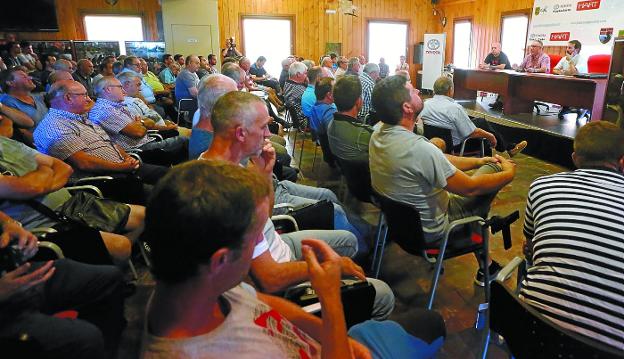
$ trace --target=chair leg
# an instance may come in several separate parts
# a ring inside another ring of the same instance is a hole
[[[302,156],[304,148],[305,142],[305,133],[302,133],[302,139],[301,144],[300,155],[299,159],[300,169],[302,169],[303,165],[303,160]]]
[[[383,212],[380,212],[377,231],[375,239],[375,247],[373,256],[371,272],[373,273],[374,278],[378,278],[386,242],[388,229]]]
[[[431,310],[433,305],[434,298],[443,264],[444,260],[444,257],[448,241],[448,234],[443,240],[439,248],[439,253],[436,261],[433,279],[432,280],[427,307],[427,309]]]
[[[132,273],[134,280],[138,280],[138,274],[132,261],[132,260],[129,259],[128,262],[129,267]]]
[[[315,166],[315,162],[317,154],[318,146],[318,144],[315,144],[315,147],[313,159],[312,170],[310,171],[314,172]]]

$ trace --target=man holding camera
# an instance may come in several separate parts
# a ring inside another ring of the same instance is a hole
[[[18,355],[25,357],[115,358],[121,335],[126,323],[123,313],[124,304],[123,277],[119,269],[113,266],[95,266],[63,259],[54,261],[26,263],[37,251],[37,238],[31,233],[21,227],[20,223],[0,212],[0,340],[2,344],[2,354],[11,357]],[[52,315],[64,310],[73,310],[78,312],[78,319],[66,319]]]
[[[231,38],[226,39],[226,46],[221,52],[223,58],[232,57],[236,58],[239,57],[243,56],[241,52],[236,49],[236,46],[234,37],[229,37]]]

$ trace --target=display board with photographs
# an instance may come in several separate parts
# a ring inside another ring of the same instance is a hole
[[[120,46],[118,41],[73,41],[74,49],[75,59],[81,59],[85,58],[91,60],[95,63],[99,63],[101,59],[109,55],[116,56],[120,56]]]
[[[48,54],[54,55],[57,59],[62,57],[66,58],[73,59],[73,51],[72,42],[68,40],[52,40],[48,41],[28,41],[30,42],[35,53],[39,55]]]
[[[149,61],[162,61],[165,53],[165,42],[136,41],[126,41],[125,44],[126,49],[126,53],[129,57],[131,55],[147,59]]]

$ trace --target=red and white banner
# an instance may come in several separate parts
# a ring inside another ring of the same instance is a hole
[[[611,53],[613,39],[624,27],[624,0],[535,0],[528,37],[529,41],[534,39],[543,41],[545,46],[566,46],[569,40],[579,40],[583,46],[582,50],[586,55],[592,53]]]

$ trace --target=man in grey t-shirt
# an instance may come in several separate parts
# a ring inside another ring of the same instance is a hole
[[[407,203],[419,210],[426,241],[435,241],[441,238],[444,226],[450,221],[472,215],[487,217],[490,205],[498,190],[510,182],[515,174],[515,164],[501,156],[480,158],[458,157],[444,154],[425,138],[412,132],[417,118],[423,107],[417,90],[401,76],[391,76],[378,83],[373,92],[373,105],[376,109],[382,124],[374,132],[370,140],[369,151],[372,186],[376,192],[395,201]],[[490,272],[496,272],[500,267],[494,261],[490,266]],[[478,169],[471,177],[462,171]],[[481,285],[483,273],[478,273],[476,282]]]

